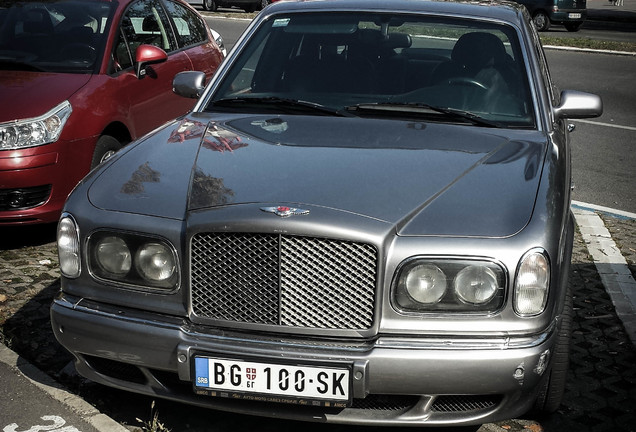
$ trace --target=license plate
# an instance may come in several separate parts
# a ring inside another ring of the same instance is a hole
[[[276,364],[264,362],[237,360],[209,357],[195,357],[194,388],[198,394],[253,400],[311,405],[343,407],[348,406],[350,401],[350,369],[346,367],[330,367],[288,364]]]
[[[568,16],[568,18],[573,19],[581,19],[582,15],[581,13],[569,13]]]

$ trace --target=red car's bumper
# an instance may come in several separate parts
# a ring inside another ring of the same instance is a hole
[[[89,145],[91,140],[63,142],[21,150],[0,152],[0,225],[19,225],[48,223],[57,221],[67,197],[73,188],[89,170],[93,146]]]

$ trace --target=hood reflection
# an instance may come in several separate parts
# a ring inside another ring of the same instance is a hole
[[[182,143],[188,140],[203,138],[201,143],[202,147],[210,150],[222,152],[228,151],[232,152],[238,148],[247,147],[247,143],[242,142],[241,137],[235,133],[226,129],[220,127],[214,123],[206,124],[198,121],[186,118],[180,122],[175,130],[171,132],[168,142],[175,143]]]
[[[214,177],[206,174],[200,169],[196,169],[193,179],[189,208],[201,208],[211,206],[225,205],[231,202],[235,192],[232,189],[225,187],[223,179]]]
[[[130,179],[121,186],[121,193],[130,195],[135,194],[142,194],[145,190],[144,183],[152,182],[153,183],[157,183],[160,181],[161,173],[151,168],[148,161],[144,164],[139,166],[132,174]]]
[[[241,137],[233,132],[223,128],[221,128],[215,124],[210,124],[209,128],[205,131],[205,136],[202,143],[202,147],[215,151],[223,152],[228,151],[232,152],[237,149],[248,146],[248,144],[241,141]]]

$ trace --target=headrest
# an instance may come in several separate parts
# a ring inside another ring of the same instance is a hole
[[[493,34],[482,32],[466,33],[460,37],[454,47],[451,56],[452,60],[461,64],[469,69],[480,69],[493,64],[501,59],[505,54],[505,50],[502,40]]]
[[[149,15],[149,16],[144,17],[142,24],[142,29],[143,31],[152,32],[159,32],[160,30],[159,25],[156,19],[153,15]]]

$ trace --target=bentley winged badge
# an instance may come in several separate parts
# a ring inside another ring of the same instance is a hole
[[[273,213],[281,217],[288,217],[294,215],[304,215],[309,213],[310,211],[305,209],[295,208],[290,207],[286,206],[278,206],[276,207],[261,207],[260,209],[263,211]]]

